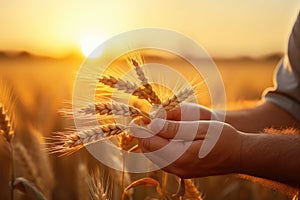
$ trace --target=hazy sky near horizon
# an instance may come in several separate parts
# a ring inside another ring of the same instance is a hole
[[[99,0],[79,0],[75,1],[65,0],[54,0],[50,1],[32,0],[21,1],[17,0],[0,0],[0,23],[1,27],[0,38],[0,50],[11,51],[28,51],[35,54],[58,57],[64,56],[74,52],[79,52],[81,41],[89,37],[98,37],[104,40],[122,32],[145,27],[158,27],[170,29],[180,32],[194,39],[206,49],[211,55],[224,57],[229,56],[256,56],[285,51],[289,33],[300,9],[300,0],[284,0],[223,0],[189,0],[185,1],[157,0],[124,1],[120,0],[111,1]]]

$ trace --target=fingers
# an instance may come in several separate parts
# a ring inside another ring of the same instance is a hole
[[[165,138],[159,137],[161,136],[154,136],[149,138],[139,139],[139,146],[143,152],[146,157],[147,157],[153,162],[161,168],[163,168],[171,164],[184,154],[189,147],[191,146],[192,142],[176,141],[171,141]]]
[[[176,139],[188,141],[202,139],[204,139],[206,133],[210,125],[210,121],[175,121],[160,119],[159,118],[152,120],[152,121],[149,125],[150,130],[155,134],[156,134],[167,139]]]
[[[139,139],[139,145],[141,149],[144,153],[157,151],[158,150],[169,144],[170,141],[168,139],[157,136],[152,136],[147,138]]]
[[[179,120],[185,121],[204,120],[211,120],[211,119],[215,120],[217,119],[217,115],[211,110],[205,107],[198,104],[190,103],[183,103],[179,106],[165,113],[160,113],[155,117],[160,118],[165,118],[170,120],[181,121]]]
[[[146,156],[157,165],[162,168],[169,166],[173,163],[177,166],[181,163],[186,163],[187,160],[192,159],[192,160],[205,158],[214,148],[217,144],[222,133],[234,131],[230,125],[217,121],[174,121],[159,119],[155,119],[149,124],[150,131],[141,130],[141,127],[134,128],[133,132],[139,131],[149,135],[144,138],[138,138],[139,142],[139,146]]]
[[[197,121],[176,121],[166,120],[157,118],[152,120],[150,124],[146,126],[140,126],[136,124],[134,119],[130,124],[130,126],[134,136],[138,138],[147,138],[156,135],[169,140],[171,139],[189,141],[198,140],[202,140],[206,137],[207,133],[211,133],[210,136],[215,132],[221,132],[224,125],[224,123],[216,121],[203,121],[205,120]]]

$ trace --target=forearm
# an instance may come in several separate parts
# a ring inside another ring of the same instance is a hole
[[[300,172],[299,174],[300,166],[300,136],[265,134],[243,134],[241,154],[241,164],[240,173],[246,174],[277,181],[288,184],[292,186],[299,187],[300,185]]]
[[[226,117],[225,121],[233,126],[239,130],[246,132],[259,132],[266,128],[270,127],[275,128],[283,128],[292,127],[299,128],[300,126],[299,122],[294,119],[289,113],[276,105],[275,105],[270,102],[263,102],[263,103],[255,107],[247,109],[230,111],[227,111]]]

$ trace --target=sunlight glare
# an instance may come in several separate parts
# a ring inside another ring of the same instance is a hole
[[[104,40],[98,37],[87,37],[83,39],[81,43],[81,50],[82,52],[85,57],[94,58],[99,57],[102,52],[103,51],[99,51],[92,53]]]

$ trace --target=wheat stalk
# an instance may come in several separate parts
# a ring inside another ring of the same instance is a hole
[[[134,141],[135,137],[124,132],[123,132],[118,135],[118,144],[119,148],[123,150],[128,151],[134,146]]]
[[[157,193],[161,196],[163,195],[162,192],[160,184],[157,180],[154,179],[149,177],[144,177],[146,178],[142,178],[133,182],[124,189],[122,196],[122,200],[126,200],[125,199],[129,190],[133,188],[141,185],[148,186],[154,186],[156,189]]]
[[[107,125],[102,125],[88,129],[77,132],[76,131],[72,131],[58,132],[54,133],[50,139],[54,141],[54,147],[50,147],[50,149],[48,149],[50,153],[62,153],[63,155],[67,154],[67,155],[72,153],[80,149],[85,146],[99,141],[112,136],[117,135],[123,132],[126,127],[124,125],[118,124],[105,124]]]
[[[191,179],[186,179],[184,180],[185,184],[185,197],[189,200],[203,200],[201,196],[201,194],[197,188],[194,183]]]
[[[15,156],[16,167],[20,173],[19,176],[23,176],[24,177],[33,183],[37,188],[41,190],[42,182],[41,178],[39,175],[37,167],[32,157],[27,150],[21,143],[16,143],[18,144],[15,144],[13,148],[14,148]]]
[[[8,113],[4,108],[4,107],[0,101],[0,135],[2,135],[4,139],[8,142],[10,148],[11,162],[11,166],[10,185],[10,199],[13,200],[14,198],[14,190],[15,174],[14,155],[14,146],[12,141],[14,136],[14,132],[12,122],[12,120]]]
[[[23,145],[26,150],[33,161],[37,169],[38,177],[38,179],[43,181],[39,181],[36,183],[38,188],[40,188],[40,189],[43,194],[47,199],[51,199],[52,194],[54,186],[54,175],[52,169],[52,164],[51,166],[49,155],[44,151],[45,147],[45,143],[44,139],[41,135],[42,133],[34,128],[30,126],[26,132],[26,134],[22,135],[22,141],[24,141]],[[25,131],[23,128],[23,132]]]
[[[75,173],[77,174],[76,181],[76,190],[78,197],[78,199],[83,200],[90,200],[90,197],[86,194],[89,194],[89,186],[90,176],[88,167],[88,163],[86,162],[80,161],[82,162],[79,162],[76,168],[76,172]]]
[[[82,108],[78,111],[78,113],[89,114],[93,114],[95,111],[97,114],[104,115],[119,115],[127,117],[129,116],[133,118],[140,116],[144,117],[149,118],[149,115],[136,108],[132,106],[126,105],[127,104],[112,102],[114,103],[99,103],[91,104],[86,107]]]

